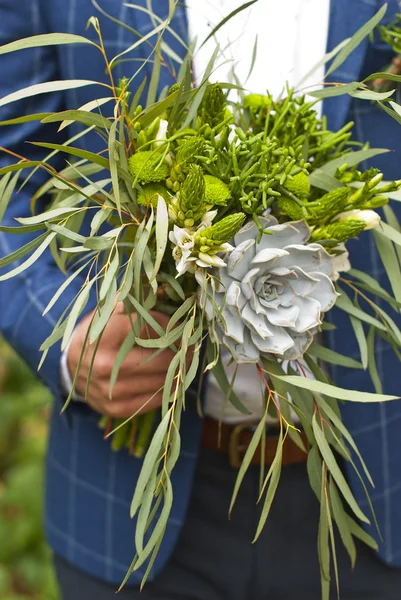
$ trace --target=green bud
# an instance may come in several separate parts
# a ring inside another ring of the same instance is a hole
[[[388,204],[389,199],[385,196],[381,196],[379,195],[372,198],[367,202],[365,204],[362,208],[378,208]]]
[[[156,117],[152,123],[150,125],[147,130],[147,134],[149,138],[149,139],[153,139],[157,134],[160,126],[160,117]]]
[[[183,143],[180,146],[177,151],[176,158],[176,162],[180,165],[184,165],[190,163],[195,162],[197,156],[201,155],[203,151],[205,143],[204,139],[198,136],[194,136],[189,138]]]
[[[304,172],[300,172],[291,179],[287,178],[285,182],[285,188],[296,196],[299,197],[305,197],[309,194],[310,190],[310,185],[308,177]]]
[[[220,205],[225,206],[227,202],[231,197],[231,193],[227,185],[217,177],[207,174],[204,176],[205,182],[205,200],[206,204],[215,205]]]
[[[312,222],[316,222],[321,223],[335,216],[343,211],[348,201],[350,190],[348,187],[339,187],[323,195],[318,201],[320,205],[309,209],[312,215],[312,216],[309,220]]]
[[[305,219],[306,215],[306,210],[302,207],[298,205],[295,201],[289,198],[285,197],[278,197],[277,200],[277,204],[280,209],[281,213],[287,216],[292,220],[296,221],[300,220]]]
[[[366,225],[365,221],[354,219],[355,220],[340,221],[314,230],[311,236],[311,241],[315,242],[323,240],[336,240],[340,242],[344,242],[351,238],[356,236],[365,229]]]
[[[245,213],[235,213],[226,217],[225,217],[220,221],[203,230],[197,232],[194,237],[195,243],[198,247],[207,246],[213,249],[215,249],[225,243],[233,237],[242,226],[246,217]]]
[[[194,164],[191,165],[187,176],[183,184],[182,183],[179,199],[179,205],[182,211],[185,213],[190,210],[197,212],[204,206],[205,186],[205,181],[203,172],[200,166]]]
[[[137,138],[136,143],[137,150],[143,146],[148,142],[148,137],[145,131],[141,130],[143,131],[140,131]]]
[[[180,86],[180,84],[179,83],[175,83],[169,88],[168,92],[168,96],[175,92],[179,90]]]
[[[203,122],[208,124],[212,127],[214,127],[224,120],[225,116],[226,100],[224,93],[220,84],[216,83],[214,84],[209,84],[203,97],[199,112]]]
[[[383,178],[383,173],[379,172],[381,173],[376,174],[368,183],[368,185],[369,189],[373,189],[375,187],[380,183]]]
[[[141,183],[145,184],[150,183],[163,181],[169,176],[169,169],[167,163],[163,162],[160,165],[161,154],[150,151],[142,151],[134,154],[129,158],[128,165],[130,174]]]

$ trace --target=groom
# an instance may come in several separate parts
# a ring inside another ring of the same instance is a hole
[[[291,447],[271,514],[258,544],[251,545],[259,510],[256,505],[259,469],[254,468],[244,482],[231,522],[227,520],[227,510],[236,475],[225,452],[215,449],[215,422],[208,418],[203,428],[193,403],[189,402],[182,423],[182,453],[173,476],[174,506],[149,584],[139,596],[138,586],[145,571],[135,572],[120,595],[124,598],[192,600],[295,598],[313,600],[319,597],[319,571],[316,546],[318,505],[309,487],[303,456]],[[123,452],[113,453],[97,426],[99,413],[121,418],[132,414],[160,387],[172,356],[167,351],[142,366],[143,351],[132,350],[120,373],[112,400],[107,397],[112,363],[129,327],[125,315],[116,311],[102,339],[92,373],[87,403],[73,402],[63,417],[55,410],[52,418],[47,465],[46,532],[55,554],[55,562],[64,600],[112,599],[134,555],[134,524],[129,521],[129,502],[142,463]],[[338,539],[338,550],[342,597],[381,600],[399,599],[401,587],[401,442],[399,431],[401,403],[366,406],[345,405],[343,415],[376,483],[372,497],[385,543],[380,543],[378,555],[362,546],[358,549],[357,565],[353,573]],[[38,349],[80,287],[79,277],[45,318],[41,313],[64,279],[49,253],[41,258],[28,273],[5,282],[0,289],[0,329],[6,338],[35,371],[40,358]],[[105,79],[103,59],[93,50],[62,46],[11,53],[0,59],[0,97],[31,84],[60,79]],[[0,0],[0,44],[42,33],[65,31],[82,34],[84,26],[95,10],[88,0]],[[401,137],[399,127],[375,105],[343,97],[325,103],[329,127],[338,128],[347,120],[354,120],[356,139],[395,150],[375,161],[389,179],[401,177]],[[327,45],[330,50],[364,24],[383,4],[382,0],[332,0],[328,24],[311,22],[308,36],[321,27],[327,28]],[[74,373],[95,301],[93,297],[75,332],[68,353],[62,357],[59,347],[53,346],[39,374],[61,405],[69,376]],[[360,45],[334,75],[333,80],[346,83],[382,69],[392,59],[392,51],[375,39]],[[66,92],[33,97],[27,105],[12,104],[0,110],[1,121],[23,114],[58,111],[82,106],[91,98],[86,88],[75,88]],[[0,146],[33,159],[40,158],[39,150],[24,143],[28,140],[59,141],[63,135],[37,121],[28,121],[22,128],[1,127]],[[102,0],[101,7],[144,35],[154,28],[146,11],[129,10],[121,0]],[[377,364],[386,393],[400,394],[397,359],[384,344],[377,347]],[[39,171],[12,201],[2,224],[15,225],[14,217],[28,215],[30,197],[44,179]],[[374,246],[367,241],[352,248],[352,266],[368,272],[384,285]],[[108,55],[117,54],[133,42],[126,30],[101,17],[103,38]],[[333,374],[336,385],[367,390],[370,384],[364,373],[339,370]],[[355,341],[337,314],[338,336],[335,332],[329,342],[336,351],[347,345],[347,354],[357,353]],[[187,39],[188,15],[183,6],[178,6],[171,27],[182,39]],[[23,243],[19,236],[0,233],[0,253],[9,254]],[[84,392],[92,352],[87,350],[77,384],[77,392]],[[74,143],[97,153],[101,147],[97,138],[84,138]],[[279,0],[288,4],[288,21],[293,11],[307,8],[308,1]],[[164,18],[168,9],[168,0],[153,0],[153,10]],[[287,25],[265,21],[265,36],[272,36]],[[183,46],[169,33],[167,42],[179,57]],[[391,20],[398,8],[398,2],[390,0],[386,20]],[[360,505],[365,500],[350,472],[350,480]],[[143,59],[148,55],[141,45],[129,58]],[[161,74],[160,88],[173,83],[167,71]],[[228,438],[233,428],[225,422],[223,430]],[[63,156],[57,157],[56,168],[63,164]],[[166,317],[156,315],[163,327]],[[270,443],[278,443],[273,430]],[[272,0],[258,0],[262,4],[271,5]],[[280,61],[280,56],[272,54],[270,60]],[[224,14],[232,10],[226,1]],[[155,396],[153,405],[160,403],[160,396]]]

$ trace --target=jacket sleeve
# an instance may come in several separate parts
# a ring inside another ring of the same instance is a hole
[[[49,313],[42,317],[43,310],[65,278],[48,251],[29,269],[14,277],[0,283],[0,330],[5,338],[35,372],[41,358],[40,345],[50,334],[59,318],[78,292],[81,282],[77,277]],[[0,97],[31,85],[59,79],[57,56],[54,47],[25,49],[0,56]],[[47,32],[44,27],[45,20],[40,13],[40,2],[36,0],[0,0],[0,45],[25,37]],[[1,125],[0,130],[0,168],[17,160],[4,151],[5,149],[35,161],[43,157],[42,151],[26,142],[31,141],[55,141],[55,128],[51,125],[42,125],[38,119],[21,125]],[[24,115],[63,110],[63,96],[61,92],[34,96],[30,99],[9,104],[0,108],[0,122]],[[43,170],[38,170],[25,186],[14,194],[1,225],[16,226],[15,217],[30,216],[30,200],[33,194],[46,179],[47,175]],[[40,379],[58,396],[62,395],[60,383],[60,367],[61,351],[59,342],[49,350],[47,357],[38,374]],[[28,242],[35,234],[16,235],[0,232],[0,256],[7,255]],[[52,165],[59,169],[63,167],[64,159],[59,155]],[[85,312],[95,304],[93,297]],[[19,180],[20,184],[28,171],[24,171]],[[60,144],[60,133],[56,141]],[[18,263],[13,263],[12,268]]]

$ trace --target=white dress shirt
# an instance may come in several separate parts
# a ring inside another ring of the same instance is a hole
[[[265,94],[267,89],[276,97],[282,93],[286,82],[295,87],[326,52],[330,0],[259,0],[255,4],[239,13],[221,28],[199,51],[195,51],[194,62],[197,84],[200,80],[217,43],[225,56],[217,60],[218,67],[210,77],[211,81],[236,82],[232,74],[233,68],[238,81],[251,92]],[[226,399],[212,374],[209,379],[204,412],[211,417],[232,423],[259,420],[262,415],[262,385],[254,364],[243,364],[238,366],[237,374],[233,388],[236,394],[252,413],[248,416],[240,413]],[[226,16],[243,4],[243,0],[187,0],[190,39],[197,38],[198,47],[216,25]],[[324,70],[323,65],[307,80],[302,83],[302,90],[323,80]],[[229,382],[233,376],[236,367],[234,363],[225,367]],[[249,75],[256,35],[257,39],[257,53],[253,69]],[[221,355],[226,366],[232,355],[222,347]]]
[[[251,92],[264,94],[267,89],[275,96],[280,96],[287,81],[292,86],[296,86],[309,71],[325,54],[328,29],[330,0],[259,0],[255,4],[239,13],[227,23],[199,50],[195,50],[194,63],[196,79],[198,84],[218,43],[223,54],[216,61],[216,67],[210,78],[211,81],[236,82],[233,76],[233,68],[238,81]],[[234,388],[235,393],[249,409],[251,413],[248,417],[239,412],[229,403],[225,405],[225,398],[214,377],[210,376],[206,397],[205,414],[217,419],[232,423],[260,419],[262,414],[262,387],[254,364],[243,364],[238,367]],[[197,47],[222,19],[243,4],[243,0],[186,0],[190,40],[197,38]],[[63,355],[61,366],[62,382],[67,392],[73,383],[67,367],[67,350]],[[302,83],[303,90],[322,81],[325,67],[321,67],[307,80]],[[256,35],[258,40],[256,58],[252,71],[249,76]],[[231,360],[228,351],[223,348],[221,354],[225,365]],[[235,365],[226,366],[227,375],[230,381],[235,371]],[[77,394],[72,399],[80,399]]]

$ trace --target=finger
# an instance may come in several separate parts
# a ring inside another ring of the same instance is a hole
[[[176,354],[172,350],[167,349],[158,354],[155,354],[156,350],[154,349],[149,349],[138,347],[134,347],[128,354],[120,369],[120,376],[132,373],[132,372],[136,375],[145,375],[162,373],[166,374],[170,364]]]
[[[161,374],[158,375],[148,376],[136,376],[129,379],[119,380],[113,387],[111,400],[112,402],[123,401],[131,401],[136,395],[147,394],[151,395],[163,389],[165,380],[165,376]]]
[[[105,413],[114,418],[128,418],[134,415],[147,412],[153,409],[161,406],[162,400],[162,393],[160,392],[153,396],[149,394],[142,394],[135,396],[131,399],[126,401],[110,402],[104,407]]]

